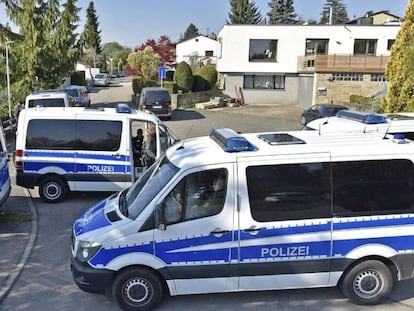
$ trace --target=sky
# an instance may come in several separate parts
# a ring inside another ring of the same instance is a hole
[[[191,23],[195,25],[201,34],[218,33],[227,20],[230,9],[229,0],[105,0],[95,0],[94,4],[101,34],[102,43],[117,42],[123,46],[133,48],[139,46],[148,39],[157,39],[163,35],[167,35],[173,42],[177,41]],[[348,18],[361,17],[368,11],[388,11],[392,14],[403,17],[409,0],[342,0],[341,2],[347,6]],[[305,19],[313,19],[319,21],[326,0],[294,0],[294,7],[297,15]],[[82,32],[86,16],[86,10],[91,0],[77,0],[77,6],[81,8],[79,15],[81,19],[78,33]],[[270,9],[268,5],[271,0],[252,0],[256,5],[263,16],[267,18],[267,13]],[[3,8],[0,6],[0,23],[4,24],[8,21]]]

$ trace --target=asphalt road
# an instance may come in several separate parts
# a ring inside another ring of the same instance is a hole
[[[39,230],[35,245],[30,258],[10,293],[0,306],[0,310],[16,310],[20,311],[37,310],[75,310],[79,311],[88,310],[106,311],[119,309],[109,296],[100,295],[83,292],[73,282],[70,270],[70,242],[71,226],[75,219],[86,209],[108,195],[104,193],[81,193],[73,194],[64,202],[57,204],[46,204],[40,199],[36,190],[30,191],[38,213]],[[351,303],[335,288],[236,293],[166,297],[157,310],[200,310],[239,310],[248,311],[271,310],[302,311],[314,310],[323,311],[334,310],[338,311],[347,310],[403,311],[414,310],[414,280],[399,282],[391,297],[379,306],[358,306]],[[300,107],[272,109],[268,107],[229,108],[207,111],[176,111],[172,120],[166,122],[180,138],[192,137],[206,134],[212,127],[221,126],[231,127],[238,131],[263,131],[300,129],[299,121]],[[131,86],[120,82],[107,88],[95,89],[91,95],[92,104],[111,105],[115,102],[128,102],[131,97]]]

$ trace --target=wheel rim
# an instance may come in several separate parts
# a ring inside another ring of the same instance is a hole
[[[356,276],[354,280],[354,290],[360,297],[367,298],[371,298],[377,295],[380,291],[382,289],[383,283],[381,275],[375,270],[367,270],[363,271]]]
[[[56,183],[49,183],[45,188],[44,193],[46,197],[52,200],[60,197],[62,193],[62,190],[60,186]]]
[[[128,302],[134,304],[143,304],[150,300],[152,295],[152,289],[151,285],[147,280],[140,278],[134,278],[125,283],[123,290],[123,295]]]

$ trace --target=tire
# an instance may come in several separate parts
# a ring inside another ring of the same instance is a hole
[[[64,200],[68,192],[68,188],[66,183],[60,178],[56,177],[47,177],[42,180],[39,186],[39,195],[45,202],[50,203],[58,203]]]
[[[347,272],[341,283],[340,287],[343,294],[356,304],[365,305],[372,305],[376,304],[385,298],[389,296],[393,288],[393,277],[389,268],[382,262],[375,260],[369,260],[360,263]]]
[[[123,310],[150,310],[155,308],[160,302],[163,295],[163,286],[159,277],[149,270],[144,268],[134,268],[123,271],[116,277],[112,287],[112,293],[115,300]]]

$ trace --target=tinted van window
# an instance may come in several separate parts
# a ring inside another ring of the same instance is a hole
[[[414,167],[412,161],[401,159],[383,160],[361,161],[343,162],[333,163],[333,178],[334,182],[333,195],[333,212],[337,215],[358,215],[381,214],[404,212],[412,212],[414,209]]]
[[[82,120],[31,120],[28,125],[26,144],[26,148],[31,149],[37,149],[72,150],[88,150],[111,151],[115,151],[119,149],[122,130],[122,122],[118,121]]]
[[[158,90],[154,91],[147,91],[145,94],[145,98],[146,102],[152,102],[150,103],[159,102],[170,101],[170,99],[169,92],[164,90]]]
[[[47,107],[65,107],[65,102],[63,98],[43,98],[45,99],[41,99],[29,100],[29,102],[28,106],[31,108],[38,107],[36,106]]]
[[[299,164],[252,166],[247,168],[247,179],[249,199],[252,216],[256,221],[263,222],[286,220],[293,220],[331,217],[331,188],[330,167],[329,163],[302,163]]]

